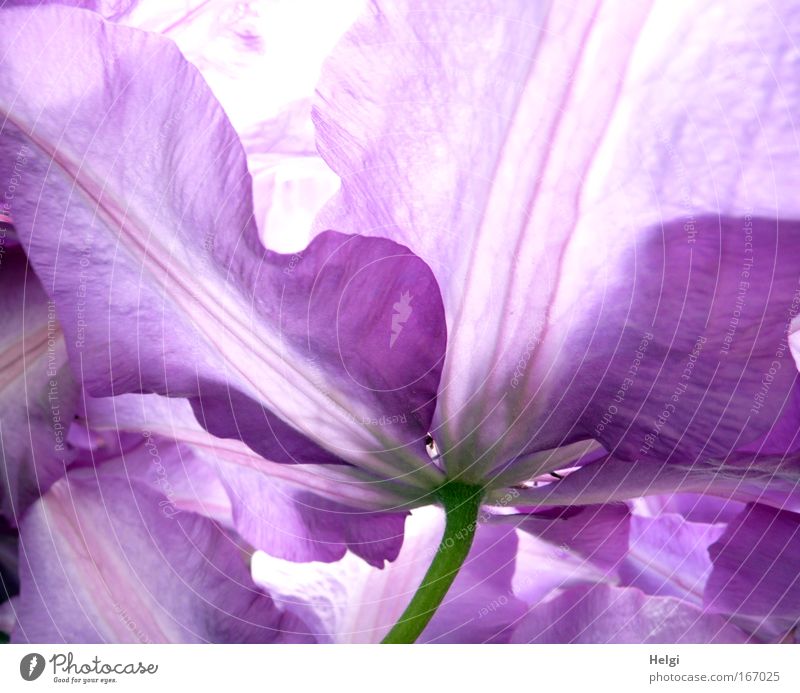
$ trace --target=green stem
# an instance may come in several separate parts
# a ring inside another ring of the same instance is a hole
[[[437,610],[457,575],[468,554],[473,541],[483,492],[481,488],[456,481],[447,481],[436,493],[446,512],[446,523],[444,533],[436,554],[420,586],[400,618],[382,642],[395,644],[415,642]]]

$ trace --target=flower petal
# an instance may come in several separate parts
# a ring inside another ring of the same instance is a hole
[[[436,420],[447,465],[455,473],[467,468],[479,480],[488,465],[523,454],[530,445],[530,421],[519,421],[537,388],[516,387],[543,334],[547,309],[558,281],[559,259],[574,227],[581,184],[612,112],[635,38],[647,13],[649,2],[622,9],[609,3],[573,4],[494,0],[490,2],[442,2],[423,8],[409,1],[373,4],[372,13],[353,28],[333,54],[323,75],[316,117],[320,152],[343,180],[343,190],[318,219],[319,227],[384,235],[408,244],[431,266],[442,288],[451,335]],[[547,449],[562,443],[560,431],[554,442],[542,441]]]
[[[750,505],[729,524],[719,541],[709,547],[713,568],[706,587],[705,602],[714,611],[767,620],[782,619],[790,627],[800,622],[800,514],[759,505]]]
[[[109,436],[127,440],[116,463],[122,478],[135,477],[166,495],[175,506],[202,514],[235,529],[237,533],[254,547],[277,557],[295,561],[337,561],[349,549],[376,568],[396,558],[402,543],[405,512],[397,507],[419,497],[413,489],[397,484],[388,485],[347,466],[339,475],[331,476],[327,468],[310,465],[280,465],[263,459],[239,442],[215,439],[198,425],[187,402],[155,396],[125,395],[116,398],[86,399],[89,435]],[[94,449],[90,458],[95,461],[98,450]],[[110,474],[106,461],[103,473]],[[408,498],[397,494],[404,489]]]
[[[308,641],[303,624],[293,617],[281,614],[268,595],[252,584],[242,552],[234,540],[211,521],[184,511],[170,517],[163,512],[163,497],[138,484],[89,474],[74,473],[55,484],[23,521],[21,532],[21,592],[17,607],[18,623],[13,635],[16,642],[287,642]]]
[[[573,312],[577,305],[587,321],[562,332],[562,344],[581,356],[573,368],[574,380],[561,407],[553,406],[553,417],[573,416],[584,435],[595,437],[611,454],[634,461],[668,460],[685,465],[710,458],[721,459],[759,440],[787,414],[794,416],[798,377],[788,358],[787,336],[791,319],[800,307],[800,222],[748,217],[740,218],[695,218],[692,238],[687,240],[682,224],[671,222],[642,233],[631,248],[614,254],[618,263],[608,267],[608,288],[597,288],[603,282],[590,272],[571,284],[569,301],[561,296],[555,304]],[[767,452],[769,448],[760,443],[752,451]],[[630,282],[618,282],[613,275],[630,277]],[[592,287],[601,292],[595,299],[591,294]]]
[[[0,245],[0,514],[14,525],[30,505],[63,473],[73,456],[65,439],[77,406],[77,392],[72,375],[66,363],[66,353],[62,332],[56,317],[55,306],[50,302],[20,248],[3,249]]]
[[[515,632],[512,641],[516,643],[537,643],[642,644],[665,643],[675,644],[694,643],[743,643],[747,641],[746,634],[717,614],[708,615],[688,603],[669,597],[653,597],[631,588],[617,588],[606,585],[572,587],[556,598],[534,607]]]
[[[384,562],[396,560],[403,542],[403,532],[406,513],[370,513],[324,499],[302,488],[262,474],[252,469],[230,465],[220,472],[231,499],[234,525],[243,538],[255,547],[280,558],[298,562],[315,561],[331,562],[340,560],[348,549],[374,567],[383,568]]]
[[[755,502],[792,509],[800,509],[800,460],[797,455],[754,455],[750,452],[730,456],[722,462],[714,460],[687,466],[668,463],[643,462],[633,463],[610,456],[575,470],[562,480],[532,488],[518,489],[515,503],[521,505],[588,505],[677,492],[688,492],[714,495],[746,502]],[[488,496],[488,503],[502,504],[501,491],[495,491]]]
[[[255,554],[253,571],[256,581],[274,594],[284,608],[295,613],[306,622],[315,624],[313,631],[318,639],[327,642],[377,643],[387,633],[400,616],[422,579],[436,550],[444,524],[443,514],[436,507],[426,507],[414,511],[408,522],[407,537],[398,559],[380,571],[369,567],[349,553],[340,562],[329,564],[292,564],[259,553]],[[507,640],[509,627],[523,613],[524,605],[514,595],[511,583],[515,566],[517,540],[513,528],[487,525],[479,525],[471,552],[444,601],[421,636],[420,642],[456,643],[502,642]]]
[[[500,516],[496,520],[513,524],[523,531],[528,532],[558,546],[559,550],[567,553],[574,552],[582,556],[602,570],[611,572],[625,556],[628,550],[628,538],[631,515],[625,504],[608,504],[603,505],[580,507],[560,507],[532,512],[525,515],[519,514]]]
[[[625,561],[620,568],[621,585],[635,587],[650,595],[675,597],[698,606],[703,604],[703,591],[712,567],[707,548],[722,535],[725,526],[690,522],[676,514],[666,514],[653,518],[634,515],[631,520],[631,533],[630,544]]]
[[[550,4],[498,0],[490,3],[441,3],[421,11],[414,3],[376,3],[372,14],[350,32],[329,63],[320,88],[317,122],[320,150],[343,180],[343,191],[319,217],[319,226],[363,230],[403,240],[431,265],[442,286],[451,335],[436,420],[447,465],[481,479],[487,470],[529,453],[592,437],[614,394],[620,390],[642,336],[653,327],[655,343],[622,415],[599,436],[611,451],[627,456],[637,451],[674,391],[699,336],[708,340],[690,387],[652,454],[680,453],[690,457],[708,440],[708,452],[720,456],[735,443],[750,442],[773,424],[791,384],[786,367],[781,368],[762,408],[760,398],[797,292],[798,204],[787,182],[799,159],[793,126],[800,103],[796,83],[798,16],[790,2],[777,2],[765,13],[760,2],[747,0],[733,9],[706,2],[699,12],[694,3],[643,2],[633,9],[612,3]],[[750,282],[743,305],[737,305],[739,281]],[[714,95],[713,118],[709,115],[707,91]],[[743,274],[750,258],[755,262],[751,278]],[[622,438],[631,420],[642,424]],[[746,421],[751,405],[760,412]]]
[[[433,411],[446,336],[438,287],[426,264],[394,242],[329,233],[316,239],[300,259],[263,250],[252,216],[250,180],[239,140],[200,77],[170,42],[160,37],[104,23],[94,14],[50,6],[31,13],[13,9],[4,14],[4,68],[2,76],[3,147],[29,147],[24,193],[12,208],[16,229],[49,293],[55,297],[72,356],[91,395],[148,391],[193,398],[196,412],[217,434],[236,436],[275,461],[341,461],[341,456],[389,476],[417,471],[419,485],[427,490],[440,482],[441,475],[424,453],[424,438]],[[48,40],[55,29],[84,38],[66,43]]]

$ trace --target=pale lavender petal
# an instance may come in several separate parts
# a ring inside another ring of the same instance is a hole
[[[125,18],[142,0],[3,0],[3,8],[8,9],[12,7],[38,7],[48,4],[54,4],[85,9],[96,12],[109,19],[117,21]]]
[[[622,9],[605,2],[592,5],[494,0],[487,2],[442,2],[423,7],[408,1],[372,4],[370,13],[351,30],[328,62],[321,82],[316,118],[320,151],[344,182],[342,192],[320,216],[318,226],[388,236],[409,244],[431,266],[442,287],[450,331],[446,364],[436,421],[448,467],[480,477],[480,471],[527,451],[534,431],[542,448],[551,448],[565,441],[563,422],[547,433],[531,427],[531,404],[543,374],[525,383],[529,362],[544,334],[548,307],[559,280],[559,261],[577,220],[581,187],[613,111],[624,73],[649,3]]]
[[[752,505],[747,508],[728,526],[719,541],[710,547],[713,570],[706,586],[705,603],[714,611],[765,620],[785,620],[788,626],[796,625],[800,620],[800,514],[759,505]]]
[[[705,614],[698,608],[675,598],[649,596],[634,588],[617,588],[606,585],[573,587],[559,596],[532,608],[515,632],[512,641],[516,643],[549,643],[628,644],[743,643],[747,641],[747,635],[720,615]]]
[[[578,553],[570,551],[566,545],[555,545],[527,532],[519,532],[519,547],[516,560],[517,569],[513,581],[513,593],[530,608],[558,595],[565,590],[575,586],[607,583],[614,585],[619,581],[616,570],[610,573],[600,568]]]
[[[73,456],[66,439],[77,406],[77,391],[67,362],[63,337],[54,306],[48,299],[20,248],[0,249],[0,375],[0,515],[15,524],[30,505],[63,473]]]
[[[629,502],[635,513],[641,517],[656,517],[666,514],[678,514],[689,522],[709,525],[729,522],[745,508],[745,503],[708,495],[704,495],[689,493],[675,493],[661,496],[651,496],[635,499]]]
[[[255,554],[253,569],[255,580],[266,587],[286,610],[296,614],[306,622],[314,624],[312,631],[319,640],[327,642],[378,643],[396,622],[419,585],[437,548],[445,521],[439,508],[428,507],[415,510],[409,518],[405,542],[398,558],[382,570],[371,568],[350,553],[337,563],[288,563],[259,552]],[[483,525],[478,527],[474,546],[447,596],[421,637],[420,642],[455,643],[502,642],[508,640],[509,628],[524,613],[524,604],[516,597],[512,586],[518,543],[513,528]]]
[[[21,594],[16,606],[18,622],[13,635],[15,642],[111,643],[142,642],[307,642],[303,624],[293,616],[283,614],[266,594],[251,581],[245,557],[235,540],[214,523],[195,514],[183,512],[168,518],[161,505],[163,497],[134,482],[100,478],[89,472],[58,481],[27,515],[21,529]]]
[[[618,501],[649,495],[661,495],[676,492],[688,492],[714,495],[746,502],[755,502],[800,511],[800,458],[796,455],[755,455],[751,453],[733,454],[723,461],[710,460],[692,465],[683,465],[667,463],[633,463],[610,456],[571,472],[564,479],[541,485],[516,491],[515,503],[522,505],[586,505]],[[503,493],[496,491],[488,496],[489,503],[502,504]]]
[[[793,78],[798,60],[793,43],[800,30],[790,3],[780,2],[768,13],[755,1],[715,10],[714,21],[698,22],[695,9],[666,2],[637,3],[635,11],[608,2],[593,5],[499,1],[490,3],[442,3],[421,10],[413,3],[379,3],[348,35],[329,62],[320,88],[317,121],[320,150],[343,180],[343,191],[319,217],[320,228],[358,229],[407,241],[432,267],[442,286],[451,335],[436,420],[449,467],[475,475],[531,452],[590,437],[598,438],[611,452],[634,459],[636,454],[694,460],[698,453],[719,457],[763,435],[780,415],[794,378],[780,363],[797,290],[798,208],[786,195],[789,173],[774,175],[774,164],[797,167],[797,148],[790,124],[799,104]],[[641,342],[649,342],[645,364],[626,382]],[[707,80],[720,117],[708,118],[702,95]],[[692,45],[677,53],[673,37],[690,33]],[[686,384],[680,379],[695,356],[698,364]],[[679,87],[662,89],[665,68]],[[732,78],[731,54],[744,69]],[[731,29],[721,47],[719,23]],[[623,412],[603,422],[611,407]],[[748,283],[740,302],[740,280]],[[743,84],[750,98],[741,105]]]
[[[445,327],[437,285],[425,263],[394,242],[329,233],[317,238],[301,259],[264,251],[252,217],[250,180],[239,140],[197,72],[165,38],[105,24],[94,14],[50,6],[31,13],[11,9],[4,15],[2,97],[4,147],[28,146],[25,191],[12,208],[16,229],[48,291],[55,297],[71,354],[91,395],[146,391],[193,398],[197,414],[219,434],[240,436],[257,451],[277,461],[340,461],[341,456],[389,475],[417,470],[421,487],[434,487],[442,477],[425,455],[423,439],[432,416],[445,343]],[[47,42],[54,26],[87,40]]]

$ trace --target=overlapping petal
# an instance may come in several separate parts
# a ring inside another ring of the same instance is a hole
[[[164,513],[164,497],[136,482],[110,478],[88,471],[76,471],[54,485],[25,518],[21,528],[21,593],[15,605],[17,624],[13,635],[15,642],[308,642],[305,625],[293,616],[283,614],[250,577],[243,552],[234,539],[213,522],[191,512]]]
[[[606,585],[572,587],[558,597],[534,607],[515,631],[512,642],[521,643],[546,643],[643,644],[666,643],[674,644],[693,643],[747,643],[747,635],[723,617],[715,614],[705,614],[698,608],[674,598],[648,596],[635,588],[616,588]]]
[[[317,109],[318,140],[323,154],[343,180],[343,190],[321,215],[317,223],[400,239],[410,244],[431,266],[442,286],[451,335],[436,421],[448,468],[480,478],[494,468],[505,473],[529,454],[593,436],[621,458],[694,462],[697,457],[720,459],[765,434],[784,413],[796,378],[783,364],[787,327],[798,307],[798,209],[785,184],[798,151],[793,122],[800,100],[792,75],[797,63],[798,12],[784,2],[763,13],[759,2],[740,3],[734,11],[707,2],[699,11],[714,14],[714,22],[700,22],[694,4],[663,2],[637,3],[635,10],[613,3],[528,3],[498,0],[492,3],[442,3],[421,10],[412,3],[379,3],[349,34],[328,63]],[[662,37],[691,33],[692,48],[673,61],[673,43]],[[714,107],[696,89],[715,94]],[[667,91],[662,88],[665,70],[673,78]],[[742,84],[749,86],[747,100],[740,101]],[[520,480],[532,470],[520,464]]]
[[[800,623],[800,571],[798,547],[800,543],[800,514],[759,505],[751,505],[741,512],[727,527],[720,539],[709,548],[713,567],[706,587],[705,602],[712,610],[750,618],[759,625],[771,620],[783,621],[786,631]]]
[[[77,407],[77,389],[66,361],[64,338],[57,319],[55,306],[48,298],[20,248],[6,248],[0,255],[0,514],[14,525],[29,506],[63,473],[73,456],[66,439],[68,430]]]
[[[439,541],[444,519],[440,512],[432,508],[424,508],[412,513],[403,546],[397,559],[381,571],[372,570],[351,554],[334,564],[292,564],[260,554],[254,556],[254,577],[258,583],[264,585],[282,606],[313,626],[312,631],[320,641],[331,642],[376,643],[383,637],[402,613],[425,573]],[[513,528],[482,524],[478,529],[474,545],[452,588],[421,636],[420,642],[457,643],[507,642],[512,627],[524,612],[525,605],[514,593],[512,581],[516,567],[518,541]]]
[[[416,255],[390,241],[324,234],[300,257],[282,256],[263,250],[252,217],[250,181],[237,137],[198,74],[169,42],[157,36],[106,24],[90,13],[49,6],[33,14],[13,9],[4,15],[6,58],[3,74],[4,147],[30,147],[24,187],[12,211],[20,238],[57,304],[72,358],[88,391],[98,396],[145,390],[192,398],[198,417],[219,435],[240,437],[261,454],[278,461],[335,462],[344,457],[388,475],[418,469],[423,489],[435,485],[442,476],[428,462],[423,443],[433,409],[446,336],[436,281]],[[57,26],[87,40],[63,44],[38,40]]]
[[[397,509],[418,500],[413,489],[394,484],[389,486],[356,470],[302,464],[287,466],[263,459],[239,441],[214,438],[199,426],[187,402],[151,395],[126,395],[113,398],[85,399],[87,434],[100,437],[103,444],[82,457],[94,460],[110,445],[119,476],[134,477],[165,494],[165,486],[174,505],[212,518],[235,530],[249,544],[274,556],[293,561],[337,561],[349,549],[377,568],[396,558],[401,545],[406,512]],[[117,441],[126,441],[121,451]],[[377,513],[373,510],[394,511]]]

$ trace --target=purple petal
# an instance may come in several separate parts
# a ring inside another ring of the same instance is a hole
[[[634,11],[608,3],[591,6],[519,2],[443,3],[421,10],[412,2],[374,4],[372,13],[351,31],[327,65],[316,115],[320,150],[343,181],[343,191],[321,215],[318,228],[373,230],[408,243],[430,264],[441,284],[451,333],[436,420],[449,468],[475,475],[526,454],[593,436],[620,457],[718,457],[763,435],[778,418],[794,381],[782,358],[786,326],[796,308],[799,209],[785,182],[798,161],[792,125],[797,115],[793,47],[800,29],[790,3],[779,2],[770,14],[749,0],[731,12],[715,9],[714,21],[699,22],[693,9],[672,12],[640,2]],[[625,382],[641,342],[650,333],[649,348],[633,382]],[[719,116],[710,119],[705,110],[707,81]],[[687,382],[680,380],[690,362],[696,366]],[[676,88],[661,86],[665,70]],[[731,54],[747,69],[731,68]],[[720,41],[719,24],[732,30]],[[611,406],[620,412],[603,422]],[[624,405],[612,398],[623,390]]]
[[[512,641],[516,643],[551,643],[626,644],[743,643],[747,641],[747,635],[720,616],[703,612],[690,604],[673,598],[648,596],[633,588],[617,588],[606,585],[572,587],[556,598],[532,608],[515,632]]]
[[[728,526],[719,541],[710,547],[713,570],[706,586],[705,603],[715,611],[749,617],[786,620],[789,627],[800,621],[800,514],[759,505],[752,505],[747,508]]]
[[[0,370],[0,514],[14,525],[34,500],[61,475],[73,456],[66,439],[76,408],[77,393],[71,373],[66,364],[66,352],[62,332],[54,310],[20,248],[3,249],[0,245]]]
[[[709,525],[729,522],[745,508],[744,503],[707,495],[703,495],[688,493],[676,493],[668,495],[644,497],[631,502],[636,514],[642,517],[656,517],[667,514],[676,514],[681,516],[689,522]]]
[[[418,469],[423,488],[435,486],[442,478],[424,453],[423,439],[432,416],[446,338],[439,288],[424,262],[394,242],[327,233],[297,258],[264,251],[252,217],[250,182],[242,149],[224,114],[197,73],[167,39],[105,24],[92,14],[50,7],[29,14],[15,9],[4,16],[7,56],[2,78],[3,112],[9,116],[3,131],[4,147],[28,146],[27,189],[12,209],[18,233],[47,289],[56,298],[72,358],[81,365],[84,385],[93,396],[145,391],[192,398],[199,417],[219,435],[234,435],[274,461],[354,461],[389,475]],[[65,43],[44,40],[55,27],[86,39]]]
[[[348,549],[371,565],[381,569],[386,561],[396,560],[403,542],[403,529],[407,513],[369,513],[321,498],[300,487],[271,478],[254,470],[231,465],[221,472],[231,500],[235,527],[242,537],[255,547],[277,557],[293,561],[315,561],[332,562],[341,559]]]
[[[243,555],[235,541],[210,520],[185,512],[170,517],[163,512],[163,497],[136,483],[97,477],[91,472],[57,482],[25,518],[21,528],[21,592],[17,607],[18,623],[13,635],[16,642],[102,643],[107,642],[293,642],[309,640],[302,633],[304,627],[296,618],[282,614],[267,595],[253,584]]]
[[[589,403],[577,416],[585,433],[594,437],[616,456],[640,462],[668,460],[687,466],[697,460],[720,459],[760,439],[787,414],[794,416],[798,375],[788,358],[787,335],[791,317],[800,307],[798,284],[800,257],[800,222],[747,218],[696,218],[690,243],[681,224],[673,222],[647,232],[618,259],[613,271],[627,276],[627,267],[636,268],[631,281],[615,285],[591,307],[592,319],[564,339],[582,355],[569,401]],[[761,443],[754,452],[770,452]],[[785,443],[797,447],[796,440]]]
[[[2,8],[7,9],[14,7],[38,7],[48,4],[53,4],[85,9],[96,12],[111,20],[119,20],[126,16],[139,4],[140,0],[4,0]]]
[[[499,521],[512,523],[520,529],[558,546],[562,552],[574,552],[582,556],[602,570],[611,572],[625,556],[628,550],[628,539],[631,516],[627,507],[623,503],[583,507],[565,507],[536,511],[525,515],[517,514],[497,517]]]
[[[319,227],[387,235],[411,246],[431,266],[442,287],[450,331],[447,358],[436,421],[453,473],[470,466],[472,475],[531,449],[533,402],[542,373],[528,380],[530,362],[545,331],[547,310],[559,280],[559,259],[578,219],[576,200],[613,111],[624,72],[647,8],[639,4],[622,12],[605,2],[596,7],[572,4],[517,2],[443,2],[421,8],[409,0],[398,3],[373,3],[371,14],[353,28],[332,56],[323,75],[316,115],[320,152],[343,180],[343,191],[319,217]],[[563,443],[564,426],[539,441],[545,449]]]
[[[391,493],[377,481],[351,471],[335,479],[327,477],[326,470],[307,465],[285,466],[265,461],[239,442],[215,439],[198,426],[186,402],[153,396],[128,395],[105,399],[87,399],[90,435],[112,428],[111,437],[121,430],[128,441],[114,467],[120,478],[134,477],[168,496],[173,506],[194,511],[228,525],[253,546],[275,556],[294,561],[337,561],[349,550],[377,568],[396,558],[402,544],[405,512],[371,512],[395,508],[406,500]],[[91,460],[96,462],[100,447],[92,449]],[[103,473],[111,473],[106,462]]]
[[[621,585],[635,587],[649,595],[675,597],[702,607],[704,587],[711,571],[711,562],[707,548],[722,535],[725,526],[721,524],[714,525],[689,522],[679,515],[665,514],[655,518],[643,517],[635,515],[631,518],[631,529],[630,544],[625,561],[620,568]]]

